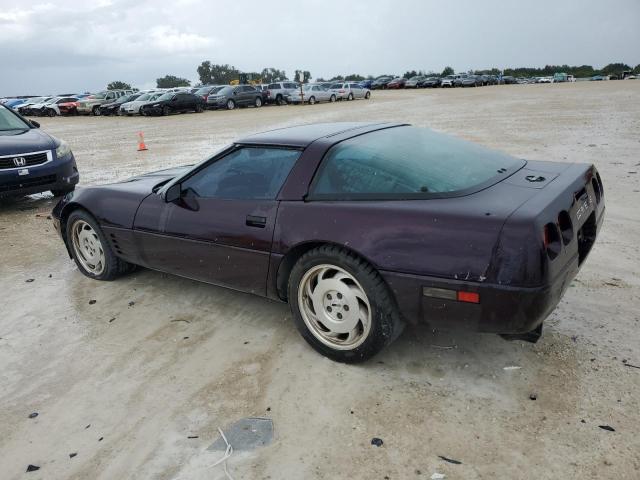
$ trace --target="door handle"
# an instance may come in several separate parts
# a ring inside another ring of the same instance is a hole
[[[265,228],[267,219],[266,218],[266,217],[259,216],[247,215],[246,220],[246,226],[254,227],[259,228]]]

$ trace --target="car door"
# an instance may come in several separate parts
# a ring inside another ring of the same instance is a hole
[[[257,294],[265,295],[271,245],[278,206],[277,196],[287,176],[300,154],[300,150],[268,147],[239,147],[212,159],[181,183],[182,194],[176,201],[167,203],[160,195],[152,194],[142,202],[134,222],[135,241],[145,266],[170,273]]]
[[[363,90],[361,86],[358,84],[350,84],[351,90],[353,92],[354,98],[363,98],[364,96]]]

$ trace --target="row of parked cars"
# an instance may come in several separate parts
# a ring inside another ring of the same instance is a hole
[[[418,75],[408,79],[399,77],[385,76],[381,76],[374,80],[369,80],[361,83],[372,90],[381,89],[426,88],[449,87],[474,87],[492,85],[516,83],[515,78],[506,76],[502,77],[491,75],[453,74],[443,77]]]
[[[134,90],[107,90],[92,94],[40,97],[25,99],[17,104],[6,105],[27,116],[92,115],[96,116],[105,115],[167,115],[174,113],[191,111],[199,113],[206,109],[233,109],[247,106],[260,107],[266,104],[284,105],[289,104],[332,102],[343,100],[370,99],[371,91],[357,82],[330,82],[305,84],[301,86],[294,82],[284,81],[269,84],[251,85],[209,85],[190,89],[186,88],[164,89],[142,91]]]

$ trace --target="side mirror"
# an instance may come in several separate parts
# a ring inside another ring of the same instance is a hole
[[[40,128],[40,126],[39,122],[38,122],[34,120],[29,120],[29,121],[33,128]]]
[[[166,190],[165,194],[165,198],[164,198],[166,203],[171,203],[176,201],[180,199],[182,195],[181,183],[177,183],[172,185]]]

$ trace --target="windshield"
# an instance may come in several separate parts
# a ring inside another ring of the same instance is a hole
[[[91,98],[96,99],[105,99],[106,97],[106,92],[101,92],[91,95]]]
[[[321,195],[345,196],[356,198],[386,198],[406,195],[419,197],[429,193],[441,196],[485,185],[493,180],[497,181],[524,165],[524,161],[483,147],[426,129],[411,127],[397,127],[372,132],[342,142],[331,148],[325,157],[316,179],[313,193]]]
[[[5,107],[0,105],[0,131],[22,130],[30,128],[30,126],[24,122],[21,118]]]
[[[211,87],[204,87],[199,89],[194,93],[197,95],[204,95],[209,93],[212,89]]]
[[[153,99],[154,100],[163,101],[170,100],[176,94],[171,92],[169,93],[165,93],[158,97]]]
[[[152,94],[148,93],[144,94],[141,95],[141,96],[137,98],[138,101],[142,101],[147,100],[151,98]]]

